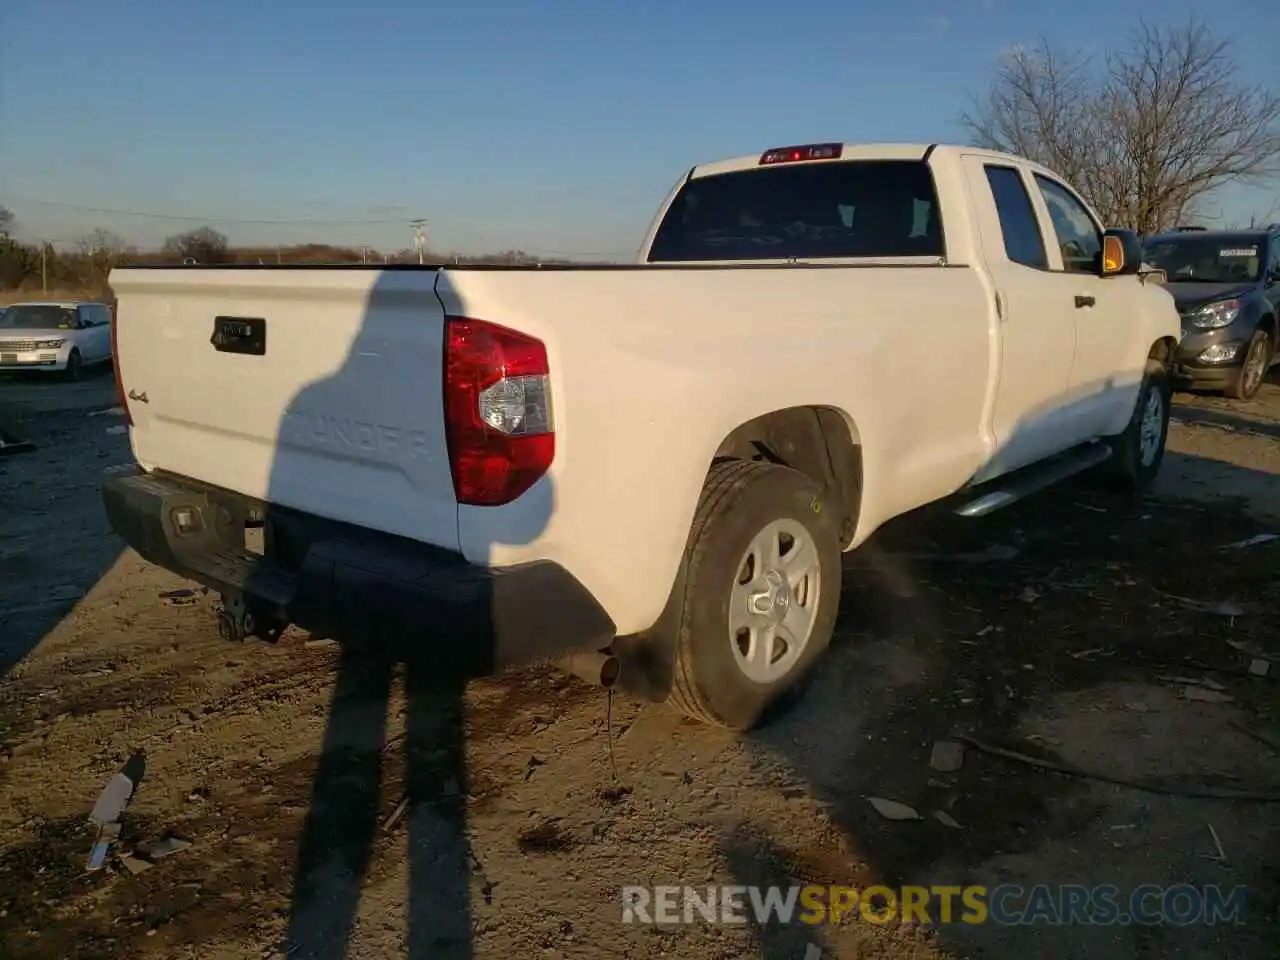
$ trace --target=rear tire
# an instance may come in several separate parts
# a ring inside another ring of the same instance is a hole
[[[1267,374],[1273,348],[1269,332],[1260,329],[1254,333],[1245,352],[1245,357],[1240,368],[1236,371],[1224,392],[1229,398],[1240,400],[1251,400],[1256,396]]]
[[[1122,492],[1140,494],[1148,488],[1159,473],[1166,447],[1172,395],[1172,381],[1166,366],[1152,358],[1147,364],[1133,413],[1125,431],[1110,440],[1113,450],[1113,455],[1108,465],[1113,487]]]
[[[677,581],[674,672],[669,702],[695,719],[744,732],[797,699],[830,640],[838,612],[842,576],[840,539],[836,511],[826,509],[817,486],[800,472],[772,463],[739,460],[714,465],[704,486]]]

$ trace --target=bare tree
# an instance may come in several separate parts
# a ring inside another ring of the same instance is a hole
[[[1214,190],[1231,183],[1263,181],[1280,170],[1280,98],[1264,88],[1242,84],[1229,42],[1216,37],[1203,24],[1193,21],[1182,27],[1139,26],[1124,48],[1107,54],[1100,63],[1082,54],[1060,53],[1044,39],[1034,48],[1008,51],[989,90],[961,120],[978,145],[1022,155],[1058,172],[1079,188],[1109,225],[1127,226],[1146,234],[1176,225]]]
[[[0,237],[6,237],[10,234],[15,223],[16,219],[12,211],[0,204]]]
[[[76,246],[79,252],[86,257],[98,257],[112,260],[128,250],[129,246],[123,237],[105,228],[95,228],[94,230],[77,241]]]
[[[225,262],[228,254],[228,237],[209,226],[196,228],[185,233],[166,238],[162,249],[165,253],[193,259],[202,264]]]

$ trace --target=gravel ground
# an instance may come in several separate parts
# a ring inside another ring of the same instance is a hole
[[[1247,676],[1250,645],[1278,652],[1280,541],[1226,550],[1221,547],[1280,527],[1280,386],[1247,405],[1180,396],[1165,476],[1148,502],[1123,508],[1085,482],[1064,486],[979,523],[926,515],[897,521],[851,558],[840,628],[821,676],[802,706],[760,733],[739,739],[586,687],[539,668],[455,688],[290,632],[277,644],[225,645],[215,631],[212,596],[164,596],[188,585],[122,549],[107,527],[96,492],[102,469],[129,460],[107,375],[74,385],[0,379],[0,424],[39,443],[38,449],[0,462],[0,956],[18,958],[465,957],[896,958],[1273,958],[1280,955],[1280,878],[1273,863],[1280,823],[1274,804],[1179,797],[1192,788],[1280,791],[1280,756],[1232,724],[1266,731],[1280,705],[1275,680]],[[622,924],[620,890],[625,884],[827,884],[1245,884],[1249,906],[1243,926],[1003,926],[992,924],[684,925]],[[84,818],[106,781],[136,749],[146,750],[147,770],[126,816],[121,848],[171,833],[192,845],[142,871],[83,871],[92,838]],[[930,770],[932,743],[963,736],[1164,789],[1149,793],[968,750],[959,771]],[[875,810],[868,795],[912,805],[923,819],[895,822]]]

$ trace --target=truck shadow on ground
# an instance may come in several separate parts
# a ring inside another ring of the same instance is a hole
[[[109,372],[104,376],[88,371],[84,381],[74,384],[52,381],[47,377],[0,375],[0,435],[33,443],[34,449],[0,457],[0,500],[7,524],[0,551],[0,679],[21,663],[118,560],[122,546],[104,519],[97,490],[104,467],[130,461],[127,435],[109,429],[124,423],[118,417],[90,415],[115,405],[114,385]]]
[[[1117,853],[1105,819],[1151,795],[1121,789],[1101,800],[1095,784],[968,751],[961,770],[941,773],[929,766],[933,743],[968,736],[1035,756],[1152,773],[1152,765],[1180,767],[1166,785],[1268,789],[1259,779],[1280,780],[1274,757],[1219,719],[1179,720],[1189,707],[1157,689],[1161,674],[1248,680],[1240,653],[1223,640],[1267,648],[1280,625],[1280,611],[1272,598],[1276,545],[1221,550],[1260,531],[1240,506],[1147,499],[1127,504],[1100,490],[1085,477],[1040,494],[982,521],[964,521],[934,509],[899,518],[847,559],[841,620],[821,675],[801,705],[750,736],[752,749],[803,781],[855,853],[852,858],[796,848],[764,827],[730,836],[723,852],[739,884],[887,885],[991,883],[993,873],[1009,867],[1023,883],[1177,883],[1209,868],[1184,846],[1191,828],[1203,834],[1203,820],[1193,820],[1173,851]],[[1132,957],[1169,955],[1213,931],[1142,927],[1111,929],[1025,927],[1015,933],[960,924],[938,927],[939,942],[958,956]],[[793,923],[763,925],[757,935],[765,960],[793,960],[827,936],[822,930]],[[1279,887],[1259,864],[1242,857],[1229,882],[1251,884],[1250,917],[1271,916]],[[1280,828],[1270,809],[1212,802],[1194,818],[1252,809],[1251,842],[1273,850]],[[1280,938],[1273,925],[1230,940],[1232,956],[1273,957]],[[895,823],[878,812],[867,798],[882,797],[914,807],[921,819]],[[1031,731],[1059,729],[1070,714],[1080,739],[1065,744]],[[1046,849],[1093,849],[1065,868]],[[1227,946],[1199,941],[1199,956],[1226,956]],[[1240,605],[1242,616],[1230,617],[1212,609],[1221,602]],[[1253,685],[1249,690],[1264,700],[1275,692]],[[1256,472],[1212,462],[1216,470]],[[1209,756],[1208,772],[1192,770]]]

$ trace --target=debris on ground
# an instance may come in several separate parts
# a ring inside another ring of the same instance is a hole
[[[1270,668],[1270,661],[1260,658],[1255,658],[1249,663],[1248,672],[1251,676],[1265,677],[1269,674]]]
[[[935,770],[941,772],[954,772],[960,769],[963,763],[964,748],[962,744],[952,741],[936,741],[933,746],[929,765]]]
[[[1097,656],[1110,656],[1114,655],[1114,651],[1101,648],[1092,648],[1084,650],[1069,652],[1069,656],[1077,660],[1090,660]]]
[[[13,455],[34,451],[36,448],[34,444],[28,441],[21,440],[5,431],[0,430],[0,456]]]
[[[384,832],[389,831],[396,825],[406,812],[409,804],[409,797],[405,795],[384,822],[383,827]]]
[[[1222,691],[1226,689],[1222,683],[1207,677],[1201,678],[1195,678],[1183,676],[1157,675],[1155,679],[1167,683],[1188,686],[1200,686],[1215,691]]]
[[[99,826],[86,868],[87,871],[96,871],[101,869],[105,864],[111,845],[119,839],[122,825],[118,822],[110,822]]]
[[[1210,823],[1206,825],[1216,848],[1216,853],[1203,855],[1203,859],[1208,859],[1219,863],[1225,865],[1227,864],[1227,857],[1220,839],[1213,825]]]
[[[131,852],[120,855],[117,859],[120,866],[129,873],[136,876],[154,867],[157,861],[188,848],[192,845],[191,842],[171,835],[167,835],[157,840],[138,843]]]
[[[1202,601],[1170,594],[1165,594],[1168,598],[1196,611],[1232,618],[1245,615],[1245,610],[1238,604],[1233,601],[1214,602],[1210,601]]]
[[[1227,644],[1238,651],[1244,653],[1253,658],[1265,660],[1271,662],[1280,662],[1280,655],[1273,654],[1263,650],[1254,644],[1244,641],[1232,639],[1227,639]]]
[[[1042,595],[1034,587],[1026,586],[1020,595],[1020,599],[1027,603],[1033,603],[1040,599]]]
[[[154,866],[153,862],[127,854],[119,858],[120,865],[132,875],[137,875],[150,869]]]
[[[99,828],[86,869],[93,871],[102,869],[111,845],[119,838],[121,827],[119,820],[142,778],[145,771],[145,755],[140,751],[129,758],[124,767],[109,780],[90,812],[89,822]]]
[[[179,606],[191,605],[197,603],[197,592],[193,589],[184,588],[166,591],[159,594],[160,599],[172,605]]]
[[[1280,792],[1223,788],[1208,786],[1189,786],[1185,787],[1092,771],[1064,762],[1034,756],[989,744],[970,736],[962,736],[961,740],[968,746],[987,755],[1027,765],[1038,769],[1166,796],[1187,798],[1264,803],[1280,803]]]
[[[129,427],[126,425],[120,424],[122,425],[115,425],[106,429],[106,435],[123,435],[128,433]]]
[[[1230,695],[1221,691],[1197,685],[1188,685],[1183,687],[1182,692],[1183,698],[1188,700],[1207,703],[1227,703],[1234,702],[1234,698]]]
[[[187,849],[192,845],[190,841],[171,835],[167,835],[156,841],[145,841],[136,845],[134,850],[134,854],[153,862],[164,858]]]
[[[1219,549],[1226,550],[1239,549],[1271,542],[1280,539],[1280,534],[1272,533],[1262,533],[1242,540],[1227,544]]]
[[[933,815],[936,820],[951,829],[962,829],[959,823],[947,812],[940,810],[934,810]]]
[[[877,812],[886,819],[896,821],[921,820],[921,815],[912,807],[901,802],[879,797],[870,796],[866,798]]]
[[[976,563],[1008,561],[1017,557],[1020,551],[1017,547],[1006,544],[993,544],[979,551],[949,554],[945,553],[909,553],[900,555],[902,559],[924,562],[941,561],[964,563]]]
[[[96,410],[88,412],[86,416],[91,417],[95,417],[107,415],[118,416],[123,416],[125,412],[122,407],[117,405],[109,408]]]

